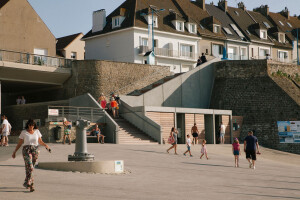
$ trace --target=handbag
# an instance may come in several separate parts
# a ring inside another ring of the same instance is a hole
[[[169,135],[168,142],[169,144],[173,144],[175,142],[174,137],[170,136]]]

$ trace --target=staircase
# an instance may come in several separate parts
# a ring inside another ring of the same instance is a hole
[[[141,89],[137,90],[134,91],[128,94],[128,95],[133,96],[138,96],[143,94],[161,85],[178,76],[184,74],[182,73],[178,73],[176,74],[167,76],[147,86]]]
[[[119,138],[119,144],[136,144],[140,145],[151,144],[158,144],[158,142],[156,142],[151,138],[147,135],[141,131],[124,119],[120,119],[122,118],[118,119],[115,119],[115,122],[118,124],[119,128],[118,136]]]

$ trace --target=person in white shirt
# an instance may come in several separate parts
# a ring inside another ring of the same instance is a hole
[[[220,144],[224,144],[225,140],[225,134],[226,126],[222,123],[224,122],[221,122],[220,129]]]
[[[190,150],[192,141],[191,140],[190,135],[187,135],[187,140],[186,145],[187,143],[187,151],[182,155],[186,156],[186,153],[189,152],[190,156],[190,157],[194,157],[191,155],[191,151]]]
[[[26,176],[23,186],[28,189],[29,188],[31,193],[35,190],[33,186],[34,182],[33,175],[33,171],[35,164],[37,161],[39,153],[38,146],[39,144],[43,146],[50,152],[51,152],[51,150],[48,145],[43,142],[41,133],[40,132],[37,127],[36,123],[31,119],[29,119],[26,124],[25,129],[21,133],[19,137],[19,141],[12,155],[12,159],[16,157],[16,153],[18,150],[22,145],[24,142],[23,151],[23,157],[25,162],[25,166]]]
[[[2,146],[8,146],[8,136],[11,130],[11,126],[7,119],[8,118],[4,115],[1,116],[2,121],[1,128],[1,132],[2,136],[1,143]]]

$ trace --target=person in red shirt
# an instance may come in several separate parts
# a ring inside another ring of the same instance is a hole
[[[115,99],[116,98],[112,97],[110,104],[112,111],[114,119],[116,116],[116,110],[118,106],[118,104]]]

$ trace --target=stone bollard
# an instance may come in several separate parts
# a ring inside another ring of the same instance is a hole
[[[93,154],[89,154],[87,150],[87,145],[86,128],[90,123],[89,121],[80,119],[76,121],[76,138],[75,151],[74,155],[69,155],[68,157],[68,161],[92,161],[94,160],[94,156]]]

